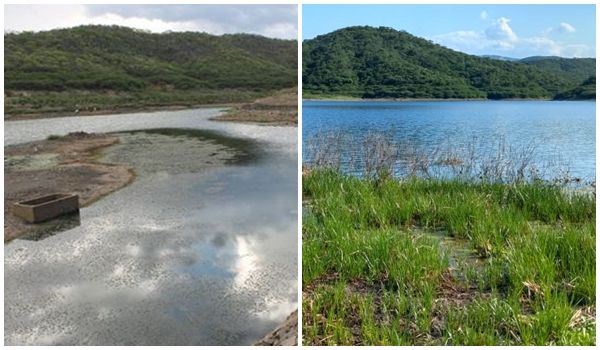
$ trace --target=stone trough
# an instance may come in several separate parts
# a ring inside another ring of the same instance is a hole
[[[77,194],[56,193],[28,200],[15,203],[12,208],[14,214],[30,223],[37,223],[45,221],[67,214],[79,211],[79,198]]]

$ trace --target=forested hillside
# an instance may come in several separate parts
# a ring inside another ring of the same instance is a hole
[[[591,61],[595,67],[595,59],[588,59],[574,64],[542,60],[523,63],[474,56],[451,50],[405,32],[383,27],[348,27],[303,42],[303,87],[306,97],[345,96],[367,98],[487,98],[492,99],[515,98],[552,98],[565,91],[575,88],[590,76]]]
[[[553,99],[560,100],[586,100],[595,99],[596,95],[596,80],[595,76],[591,76],[585,81],[574,89],[568,90],[558,94]]]
[[[248,100],[275,90],[297,86],[297,41],[272,39],[254,35],[241,34],[217,36],[194,32],[171,32],[158,34],[116,26],[83,26],[74,28],[42,32],[4,33],[6,113],[24,113],[42,110],[117,108],[124,106],[216,103]]]
[[[594,58],[570,58],[534,56],[519,60],[519,62],[537,67],[545,71],[550,71],[562,76],[567,79],[576,81],[582,83],[590,77],[595,75],[596,62]]]

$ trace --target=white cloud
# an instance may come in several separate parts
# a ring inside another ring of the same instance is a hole
[[[530,37],[519,37],[509,25],[510,19],[502,17],[483,31],[457,31],[439,35],[432,37],[433,41],[458,51],[479,55],[488,54],[499,54],[517,58],[538,55],[545,56],[549,55],[567,57],[591,57],[595,56],[595,52],[594,48],[587,45],[581,44],[564,43],[554,39],[549,36],[550,33],[560,30],[564,32],[574,31],[576,29],[566,23],[561,23],[561,26],[544,30],[541,35]]]
[[[480,14],[480,18],[483,20],[487,19],[488,18],[488,14],[487,11],[483,10]]]
[[[528,47],[531,51],[543,53],[543,55],[559,56],[563,53],[563,49],[560,44],[546,37],[533,37],[529,38],[525,38],[521,40],[521,45]]]
[[[541,33],[543,36],[547,36],[552,35],[558,33],[558,34],[569,33],[574,33],[576,30],[576,28],[570,24],[565,22],[561,22],[557,27],[549,27],[542,31]]]
[[[576,29],[570,24],[565,22],[561,22],[559,26],[559,30],[564,33],[572,33],[576,31]]]
[[[261,34],[268,37],[281,38],[293,39],[297,39],[297,29],[296,24],[288,23],[280,22],[282,23],[275,23],[263,29],[262,33],[255,33],[257,34]]]
[[[170,22],[157,19],[151,19],[140,17],[130,17],[126,18],[116,14],[109,13],[98,16],[88,16],[85,10],[79,6],[75,7],[67,6],[59,8],[51,7],[42,9],[37,7],[29,9],[25,11],[11,11],[11,16],[6,18],[5,23],[5,30],[14,31],[33,31],[48,30],[56,28],[64,28],[82,25],[120,25],[154,32],[175,31],[187,31],[203,29],[208,32],[212,32],[219,34],[219,27],[196,23],[190,21],[186,22]]]
[[[173,31],[198,31],[219,35],[227,33],[249,33],[278,38],[291,39],[297,39],[297,10],[294,6],[284,5],[126,5],[5,5],[5,31],[36,31],[90,24],[113,25],[119,25],[156,32]]]
[[[518,40],[517,36],[509,25],[510,19],[504,17],[500,17],[496,22],[485,30],[486,37],[491,40],[496,42],[497,46],[505,48],[512,48]]]
[[[471,53],[476,52],[480,52],[486,48],[487,44],[485,36],[482,32],[470,31],[457,31],[435,36],[432,39],[433,41],[450,48],[460,51]]]
[[[153,32],[178,31],[191,31],[199,29],[197,24],[193,22],[169,22],[158,19],[151,19],[139,17],[133,17],[125,18],[116,14],[105,14],[97,17],[89,17],[85,16],[80,18],[73,22],[74,25],[94,24],[95,25],[117,25],[126,26]],[[218,31],[218,28],[212,27],[208,27],[205,31],[213,32]]]
[[[4,24],[5,31],[33,31],[46,30],[54,28],[63,28],[69,26],[73,22],[85,16],[85,9],[83,5],[55,5],[51,6],[37,5],[5,5]]]
[[[583,44],[567,44],[562,47],[560,55],[566,57],[589,57],[594,55],[595,53],[594,49],[587,45]]]

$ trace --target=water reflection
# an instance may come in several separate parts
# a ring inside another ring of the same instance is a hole
[[[213,242],[200,242],[196,243],[191,247],[191,251],[195,254],[194,260],[191,260],[189,265],[184,265],[181,271],[189,274],[194,277],[201,277],[208,276],[224,278],[234,278],[238,270],[235,267],[235,263],[240,257],[236,251],[236,244],[233,240],[226,239],[224,235],[218,235],[216,246]]]
[[[252,343],[271,330],[297,307],[296,293],[297,281],[297,162],[292,152],[295,128],[259,130],[250,127],[246,132],[266,141],[271,137],[279,141],[267,144],[268,158],[254,165],[215,167],[199,173],[145,173],[130,185],[81,210],[80,226],[37,242],[17,240],[5,246],[5,343],[13,345],[240,345]]]

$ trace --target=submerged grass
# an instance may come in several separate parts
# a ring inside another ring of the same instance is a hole
[[[342,174],[334,169],[309,171],[303,177],[303,196],[307,200],[303,222],[303,323],[304,345],[356,344],[367,345],[451,344],[456,345],[501,345],[524,344],[595,345],[595,198],[586,193],[568,193],[559,186],[543,181],[503,183],[409,177],[404,179],[382,178],[359,178]],[[422,233],[441,231],[470,250],[471,257],[455,267],[449,263],[450,253],[435,236]]]
[[[230,148],[235,152],[235,156],[231,163],[238,164],[249,164],[260,160],[262,156],[261,149],[259,142],[249,139],[230,136],[220,132],[209,130],[186,128],[157,128],[153,129],[145,129],[124,131],[114,132],[117,133],[141,133],[156,134],[175,137],[185,137],[196,138],[201,140],[214,142],[224,146]]]

